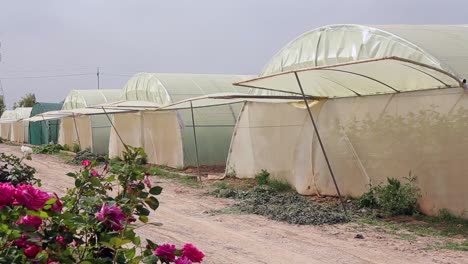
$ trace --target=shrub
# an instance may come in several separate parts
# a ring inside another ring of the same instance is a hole
[[[70,151],[70,146],[68,144],[64,144],[63,146],[63,150],[68,151]]]
[[[72,151],[76,153],[80,152],[81,148],[79,144],[75,143],[74,142]]]
[[[386,214],[391,216],[400,215],[411,215],[419,212],[418,207],[418,199],[420,195],[419,189],[413,184],[415,179],[411,175],[407,178],[408,182],[403,184],[398,180],[394,178],[387,178],[387,185],[378,185],[372,188],[359,199],[358,204],[362,207],[368,207],[381,209]]]
[[[94,153],[91,152],[90,149],[86,149],[76,153],[75,157],[71,161],[72,164],[79,165],[85,160],[94,160],[98,163],[101,163],[106,161],[106,158],[102,155],[101,155]]]
[[[58,153],[64,148],[59,144],[45,144],[34,148],[34,153],[41,154],[53,154]]]
[[[107,165],[100,173],[94,168],[96,161],[84,160],[80,171],[66,174],[74,179],[75,187],[68,190],[66,195],[60,198],[55,194],[47,193],[31,185],[25,184],[14,186],[9,183],[0,183],[0,263],[116,263],[184,263],[201,262],[205,255],[190,243],[179,249],[174,245],[166,244],[158,245],[147,239],[143,245],[141,239],[135,232],[135,228],[148,223],[149,209],[156,210],[160,204],[156,197],[163,189],[158,186],[153,186],[147,175],[132,161],[126,162],[116,173],[110,173]],[[139,156],[132,153],[128,153],[129,156]]]
[[[292,189],[290,185],[286,182],[279,180],[274,179],[270,179],[270,173],[266,170],[262,169],[259,173],[255,175],[255,180],[258,185],[267,185],[273,189],[280,192],[289,191]]]
[[[40,180],[33,177],[36,171],[34,168],[22,163],[23,158],[19,158],[13,155],[7,155],[3,153],[0,153],[0,182],[6,183],[10,183],[15,186],[19,184],[36,184],[40,185]]]
[[[260,185],[265,185],[269,182],[268,181],[270,174],[267,170],[262,169],[259,173],[255,175],[255,179],[257,184]]]

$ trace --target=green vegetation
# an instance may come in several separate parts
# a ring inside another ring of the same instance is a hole
[[[59,144],[45,144],[34,148],[34,153],[39,154],[53,154],[58,153],[64,148]]]
[[[75,143],[73,145],[72,151],[76,153],[80,152],[81,148],[79,144]]]
[[[20,99],[20,101],[14,103],[13,108],[14,109],[16,109],[18,107],[33,107],[36,102],[36,98],[34,93],[28,93]]]
[[[85,160],[96,160],[97,163],[101,163],[106,162],[106,158],[105,156],[94,153],[91,152],[90,149],[85,149],[85,150],[77,152],[75,157],[71,160],[71,163],[75,165],[81,165],[81,162]]]
[[[420,196],[419,190],[413,183],[416,178],[408,177],[408,183],[403,184],[398,180],[394,178],[387,178],[387,185],[379,185],[369,188],[371,189],[358,200],[359,207],[375,208],[380,209],[386,216],[407,215],[411,215],[419,213],[418,206],[418,199]]]
[[[255,180],[258,185],[266,185],[279,192],[283,192],[290,191],[292,190],[291,186],[287,183],[286,182],[270,178],[270,173],[266,170],[262,170],[255,176]]]
[[[179,173],[172,172],[167,170],[162,167],[149,167],[148,172],[152,175],[156,175],[162,178],[169,179],[173,181],[175,181],[186,186],[194,188],[202,188],[202,183],[198,182],[196,177],[186,175],[182,175]]]

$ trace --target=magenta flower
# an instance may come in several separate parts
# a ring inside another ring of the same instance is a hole
[[[145,174],[144,178],[144,182],[148,188],[151,188],[152,186],[152,184],[150,179],[147,174],[146,176]]]
[[[56,202],[53,204],[52,205],[50,209],[52,211],[61,212],[63,208],[63,205],[61,201],[56,193],[52,193],[54,194],[49,194],[49,197],[52,198],[56,198]]]
[[[14,199],[13,205],[21,205],[26,207],[27,209],[37,211],[43,208],[45,204],[50,198],[49,194],[38,189],[30,185],[19,185],[15,191],[14,195],[15,201]]]
[[[175,256],[176,246],[174,245],[167,244],[163,244],[159,246],[158,247],[154,252],[155,255],[159,257],[163,258],[170,261],[175,261]]]
[[[58,236],[54,239],[61,244],[63,246],[65,246],[65,242],[64,237],[59,235],[60,236]]]
[[[192,264],[192,261],[188,258],[184,256],[182,257],[181,257],[175,260],[175,264]]]
[[[122,222],[126,220],[126,217],[122,211],[119,207],[114,205],[110,207],[109,208],[105,202],[102,206],[101,210],[97,213],[95,214],[96,218],[106,226],[111,228],[115,231],[118,231],[124,229]]]
[[[11,203],[13,200],[13,196],[15,192],[15,188],[12,184],[8,183],[0,183],[0,209],[7,205],[11,204]]]
[[[82,166],[83,166],[87,167],[91,165],[91,161],[89,160],[84,160],[81,162]]]
[[[26,234],[22,234],[22,236],[18,239],[15,240],[15,246],[17,246],[19,248],[23,248],[27,246],[28,246],[27,237],[27,235]]]
[[[199,250],[193,245],[189,243],[186,243],[182,249],[182,256],[184,256],[191,260],[193,262],[201,262],[205,256],[203,252]]]
[[[37,230],[42,223],[42,218],[37,216],[28,215],[23,217],[18,221],[17,220],[17,224],[21,224],[27,226],[32,226]]]
[[[27,257],[31,259],[36,257],[37,254],[41,251],[42,251],[42,247],[38,246],[34,244],[28,247],[24,250],[24,253]]]
[[[97,170],[93,169],[91,171],[92,176],[97,177],[99,177],[99,174]]]

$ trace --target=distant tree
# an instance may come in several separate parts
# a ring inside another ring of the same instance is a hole
[[[36,102],[35,94],[31,93],[29,93],[24,96],[24,98],[23,96],[19,102],[14,103],[13,108],[14,109],[16,109],[18,107],[33,107]]]
[[[2,115],[6,108],[4,101],[4,100],[3,96],[0,96],[0,116]]]

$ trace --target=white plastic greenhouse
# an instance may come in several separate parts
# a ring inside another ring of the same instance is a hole
[[[71,147],[75,144],[79,144],[81,149],[90,148],[93,153],[107,153],[109,144],[109,137],[111,125],[106,115],[80,115],[63,117],[60,123],[58,144],[67,145]],[[72,90],[65,99],[62,110],[67,110],[80,109],[99,104],[108,103],[119,100],[121,94],[121,90],[113,89],[105,89],[101,90]]]
[[[384,182],[388,176],[403,180],[410,174],[416,177],[416,184],[421,190],[420,206],[424,213],[437,214],[439,210],[445,208],[458,215],[467,216],[468,204],[468,162],[468,92],[463,88],[468,72],[468,26],[381,26],[333,25],[316,29],[304,34],[287,45],[274,56],[258,78],[238,83],[252,89],[250,94],[267,95],[290,93],[309,95],[317,98],[308,102],[316,123],[338,185],[342,195],[358,196],[368,190],[369,186]],[[299,193],[307,195],[337,195],[329,169],[304,103],[290,103],[276,104],[256,102],[247,102],[242,109],[233,137],[226,171],[234,171],[238,177],[252,177],[262,169],[268,170],[274,178],[286,181],[296,188]]]
[[[148,155],[148,162],[178,168],[197,165],[191,112],[189,108],[182,110],[160,111],[148,111],[113,115],[113,122],[118,134],[113,129],[111,133],[109,151],[109,157],[120,156],[124,148],[119,135],[126,144],[144,148]],[[122,100],[133,101],[141,101],[152,102],[157,105],[165,105],[192,97],[214,93],[225,92],[247,92],[246,88],[233,86],[232,83],[252,78],[252,76],[226,75],[180,74],[140,73],[130,79],[123,89]],[[229,105],[215,106],[207,108],[195,109],[194,114],[199,156],[199,164],[204,165],[224,165],[227,157],[230,141],[241,105]]]

